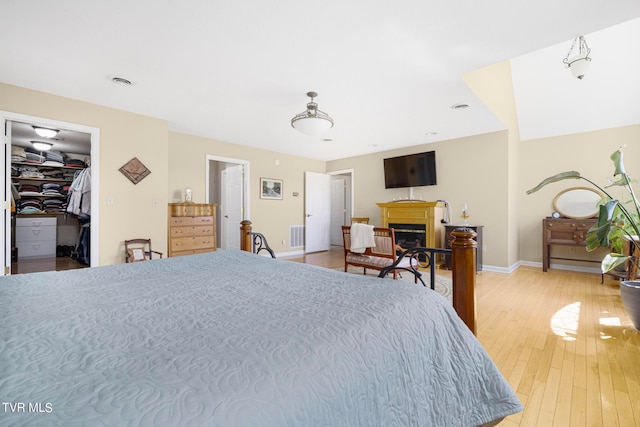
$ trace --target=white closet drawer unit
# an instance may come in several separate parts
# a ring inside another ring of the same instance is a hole
[[[56,233],[57,219],[54,217],[42,217],[30,218],[18,217],[16,220],[16,245],[18,249],[19,258],[56,257]]]

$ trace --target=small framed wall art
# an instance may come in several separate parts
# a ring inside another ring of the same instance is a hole
[[[260,178],[260,190],[261,188],[260,197],[262,199],[283,200],[283,194],[282,190],[283,184],[283,180],[274,179],[268,178]]]
[[[121,173],[131,181],[134,185],[138,183],[152,172],[140,161],[135,157],[126,163],[119,169]]]

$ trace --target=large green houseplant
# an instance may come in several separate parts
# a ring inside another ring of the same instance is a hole
[[[628,247],[630,242],[640,251],[640,242],[638,238],[640,234],[640,203],[632,185],[633,181],[626,172],[623,162],[623,152],[621,147],[610,156],[615,168],[614,177],[607,186],[603,187],[582,176],[576,171],[570,171],[557,174],[544,180],[535,187],[527,191],[527,194],[534,193],[548,184],[568,179],[581,179],[586,181],[605,195],[599,207],[598,222],[586,233],[586,251],[592,251],[599,247],[606,247],[611,249],[610,253],[606,255],[601,264],[602,272],[606,273],[630,261],[631,263],[638,262],[628,254],[624,254],[624,247]],[[622,281],[620,289],[624,305],[636,329],[640,329],[640,282],[631,277],[631,281]],[[623,193],[630,199],[622,201],[612,196],[606,189],[616,187],[623,188]]]

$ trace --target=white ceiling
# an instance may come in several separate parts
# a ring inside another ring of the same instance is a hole
[[[640,17],[639,0],[541,0],[534,2],[488,0],[483,2],[416,0],[326,0],[322,2],[222,0],[155,1],[151,0],[113,0],[102,2],[33,0],[0,3],[0,14],[5,18],[0,29],[0,82],[16,85],[168,120],[170,130],[322,160],[328,160],[495,131],[505,128],[459,78],[460,74],[516,57],[513,62],[517,107],[523,137],[538,137],[572,132],[585,123],[584,116],[575,123],[567,117],[545,116],[531,107],[537,102],[520,100],[540,93],[514,72],[527,67],[525,54],[557,46],[552,56],[533,56],[540,67],[543,60],[573,86],[584,83],[578,92],[597,78],[595,74],[579,82],[571,80],[561,64],[573,38],[583,33],[593,50],[593,66],[604,63],[606,45],[595,47],[594,32]],[[291,117],[305,109],[308,91],[318,91],[318,107],[332,116],[336,126],[325,136],[333,142],[300,134],[289,126]],[[637,39],[612,40],[613,45],[626,47],[626,57],[637,56]],[[562,104],[564,112],[571,111],[570,99],[559,99],[552,93],[548,102]],[[110,79],[116,75],[135,82],[129,87],[114,85]],[[459,103],[468,103],[471,108],[455,112],[449,106]],[[616,78],[607,80],[608,85],[616,85]]]

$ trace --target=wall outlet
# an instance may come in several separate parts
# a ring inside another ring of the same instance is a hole
[[[569,252],[573,254],[574,253],[576,252],[576,248],[572,246],[569,248]]]
[[[282,245],[285,246],[286,244],[286,240],[283,239],[282,241]]]

